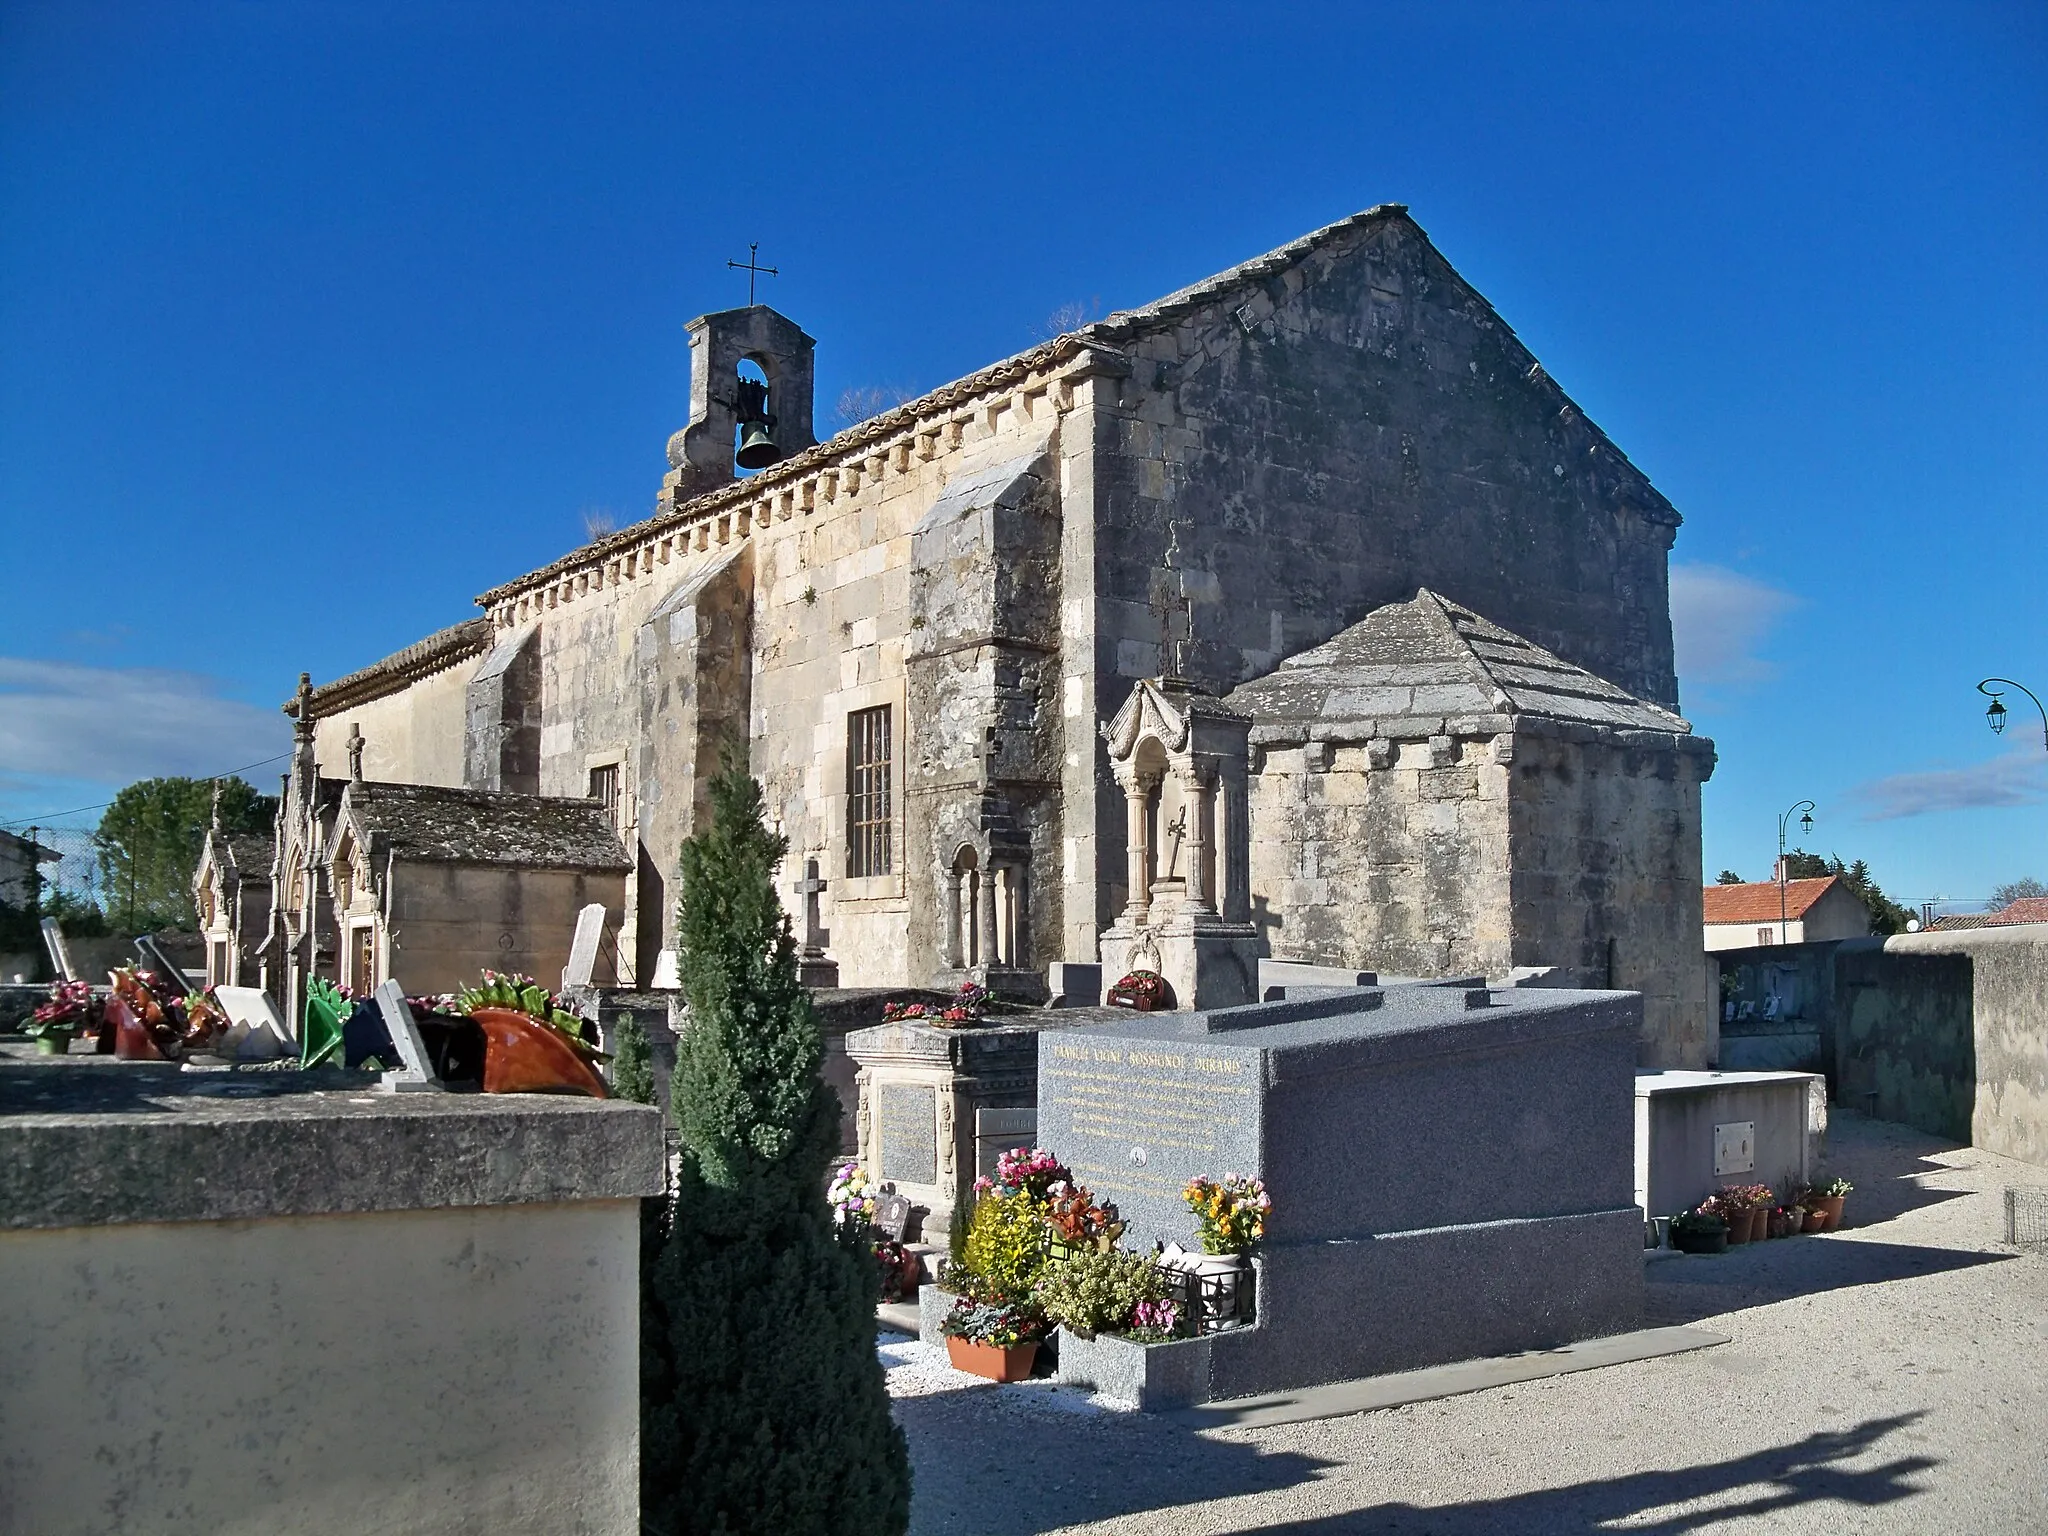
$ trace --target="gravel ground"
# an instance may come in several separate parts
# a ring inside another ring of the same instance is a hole
[[[916,1473],[913,1532],[987,1536],[1064,1531],[1173,1533],[1278,1532],[1309,1536],[1378,1531],[1469,1536],[1508,1532],[2048,1532],[2048,1261],[2002,1247],[2004,1186],[2048,1186],[2048,1171],[1836,1110],[1826,1167],[1855,1181],[1845,1233],[1740,1247],[1724,1257],[1661,1257],[1648,1263],[1648,1323],[1700,1323],[1733,1337],[1730,1345],[1385,1411],[1267,1429],[1190,1431],[1041,1383],[998,1388],[949,1370],[940,1353],[891,1334],[881,1344]]]

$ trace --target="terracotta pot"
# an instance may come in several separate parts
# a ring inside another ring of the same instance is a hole
[[[1815,1205],[1811,1205],[1805,1208],[1801,1231],[1807,1233],[1819,1233],[1827,1230],[1827,1216],[1824,1210]]]
[[[485,1035],[483,1090],[488,1093],[539,1092],[568,1092],[599,1098],[609,1097],[606,1085],[595,1069],[580,1056],[558,1032],[518,1010],[485,1007],[469,1014]]]
[[[1728,1225],[1727,1242],[1730,1247],[1745,1244],[1749,1241],[1750,1233],[1749,1211],[1736,1211],[1727,1213],[1724,1218]]]
[[[979,1343],[956,1337],[947,1337],[949,1361],[955,1369],[1001,1383],[1015,1382],[1029,1378],[1039,1345],[1035,1340],[1008,1347]]]
[[[1818,1198],[1816,1202],[1823,1214],[1825,1224],[1820,1230],[1833,1232],[1841,1228],[1845,1196],[1824,1196]]]

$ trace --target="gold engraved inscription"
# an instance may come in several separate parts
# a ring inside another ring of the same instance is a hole
[[[1069,1131],[1058,1151],[1080,1181],[1104,1198],[1148,1196],[1176,1199],[1187,1176],[1209,1170],[1218,1150],[1218,1133],[1248,1126],[1253,1114],[1253,1061],[1150,1045],[1119,1048],[1090,1043],[1055,1043],[1041,1089],[1042,1103],[1057,1110]],[[1134,1162],[1134,1150],[1142,1149],[1144,1162]],[[1242,1146],[1240,1134],[1228,1140]]]

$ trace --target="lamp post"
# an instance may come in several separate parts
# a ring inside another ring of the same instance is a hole
[[[2007,723],[2007,711],[2002,701],[2002,689],[1992,687],[1993,683],[2017,689],[2032,701],[2042,716],[2044,750],[2048,750],[2048,707],[2024,685],[2009,679],[1994,677],[1979,681],[1978,691],[1989,696],[1992,701],[1986,711],[1986,721],[1995,734],[2001,734]]]
[[[1802,800],[1782,813],[1778,819],[1778,859],[1776,873],[1780,887],[1781,907],[1780,931],[1778,941],[1782,947],[1787,941],[1787,875],[1786,860],[1788,823],[1795,813],[1799,814],[1803,834],[1810,834],[1813,824],[1812,812],[1816,807],[1811,800]]]

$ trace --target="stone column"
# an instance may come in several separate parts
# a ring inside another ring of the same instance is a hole
[[[945,943],[942,957],[948,969],[959,969],[963,966],[962,911],[961,893],[964,873],[956,866],[947,871],[944,898]]]
[[[1213,777],[1201,767],[1190,767],[1185,777],[1185,792],[1188,798],[1188,829],[1187,844],[1189,863],[1186,887],[1187,903],[1191,911],[1205,913],[1212,911],[1207,875],[1205,827],[1213,800]]]
[[[995,867],[992,862],[989,867],[982,871],[977,894],[980,900],[980,963],[985,966],[999,965],[998,938],[998,909],[996,895]]]
[[[1129,892],[1125,916],[1134,925],[1146,922],[1149,918],[1150,904],[1148,806],[1151,785],[1134,774],[1117,778],[1126,799],[1127,817],[1127,851]]]

